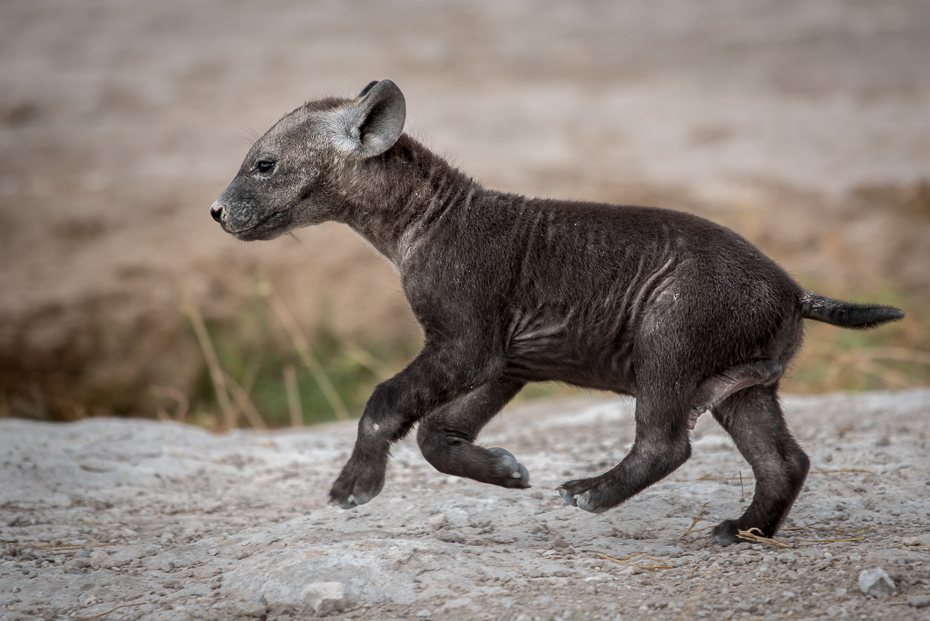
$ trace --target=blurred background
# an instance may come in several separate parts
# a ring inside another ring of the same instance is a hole
[[[897,304],[909,313],[904,322],[865,334],[809,324],[807,345],[786,385],[791,392],[896,388],[930,384],[930,67],[930,4],[924,0],[740,0],[544,1],[452,0],[289,1],[4,0],[0,5],[0,415],[56,420],[118,415],[182,420],[213,428],[303,424],[359,415],[372,386],[404,366],[419,347],[419,333],[391,267],[345,227],[325,224],[272,242],[241,244],[222,232],[209,216],[209,206],[231,180],[252,141],[283,115],[311,98],[354,95],[372,79],[392,78],[405,92],[408,109],[407,131],[489,187],[532,195],[664,206],[698,213],[737,230],[786,267],[804,286],[832,296]],[[563,393],[564,386],[538,386],[527,397]]]

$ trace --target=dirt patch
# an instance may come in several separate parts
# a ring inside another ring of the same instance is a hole
[[[354,511],[325,506],[327,489],[347,457],[354,438],[353,424],[269,433],[241,432],[219,435],[172,423],[102,419],[57,425],[10,419],[0,422],[0,618],[14,620],[105,617],[112,620],[293,619],[312,615],[314,606],[338,619],[470,619],[519,620],[821,618],[922,619],[927,612],[918,608],[930,594],[930,471],[925,458],[930,440],[930,390],[784,399],[786,412],[799,439],[812,458],[812,472],[779,539],[788,547],[749,543],[723,548],[709,542],[707,527],[742,513],[754,492],[750,469],[720,428],[704,416],[693,433],[694,457],[674,474],[617,509],[595,516],[565,505],[553,489],[564,480],[602,472],[621,460],[633,438],[632,401],[587,399],[542,402],[508,410],[484,435],[482,444],[509,448],[531,472],[533,489],[508,490],[441,475],[424,462],[412,439],[398,445],[383,494]],[[895,584],[890,597],[865,596],[858,585],[861,572],[881,567]]]

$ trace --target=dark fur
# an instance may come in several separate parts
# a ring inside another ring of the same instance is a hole
[[[689,427],[706,410],[728,431],[756,474],[756,494],[744,516],[718,525],[713,534],[721,544],[735,543],[737,529],[758,528],[764,536],[773,536],[801,489],[810,463],[786,426],[776,395],[781,374],[801,346],[804,317],[864,329],[904,316],[897,308],[848,304],[806,292],[779,267],[736,233],[693,215],[654,208],[533,199],[487,190],[402,133],[406,106],[400,90],[390,80],[370,84],[357,99],[314,101],[286,116],[252,147],[235,179],[211,209],[226,231],[243,240],[271,239],[298,227],[330,220],[348,224],[394,264],[426,339],[422,351],[401,373],[376,387],[361,418],[355,450],[330,492],[331,502],[347,509],[371,500],[382,489],[391,446],[419,423],[418,442],[426,459],[442,472],[507,487],[529,488],[529,475],[509,452],[476,445],[479,432],[527,382],[551,380],[636,396],[636,437],[631,451],[618,466],[597,477],[566,482],[559,490],[566,502],[596,513],[612,508],[674,471],[690,457]]]

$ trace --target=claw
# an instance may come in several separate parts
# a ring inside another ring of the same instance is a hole
[[[555,489],[558,492],[565,503],[571,506],[577,506],[576,498],[571,496],[571,495],[564,487],[560,487]]]
[[[336,497],[338,495],[334,488],[330,493],[329,504],[335,505],[342,509],[346,510],[355,508],[370,501],[382,491],[384,483],[383,480],[374,493],[366,495],[361,495],[356,492],[350,493],[344,501]],[[352,487],[357,489],[357,485],[353,483]]]
[[[736,522],[732,520],[726,520],[715,527],[711,532],[711,539],[723,547],[739,543],[741,541],[735,536],[735,532],[737,529]]]
[[[347,502],[340,502],[334,499],[330,499],[329,504],[337,507],[344,510],[354,509],[357,506],[354,501],[350,498]]]
[[[530,487],[529,483],[530,477],[527,469],[517,461],[515,457],[508,451],[499,447],[492,447],[487,450],[495,455],[507,473],[503,476],[522,481],[524,483],[518,487],[526,488]]]
[[[602,507],[596,507],[591,504],[590,501],[591,492],[589,491],[577,497],[577,502],[576,506],[581,509],[596,514],[604,513],[607,509]]]

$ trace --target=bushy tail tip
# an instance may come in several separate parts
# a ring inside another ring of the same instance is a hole
[[[879,305],[850,303],[834,299],[811,292],[806,292],[800,299],[801,312],[803,317],[841,327],[864,330],[873,328],[888,322],[900,320],[906,316],[903,311],[894,307]]]

